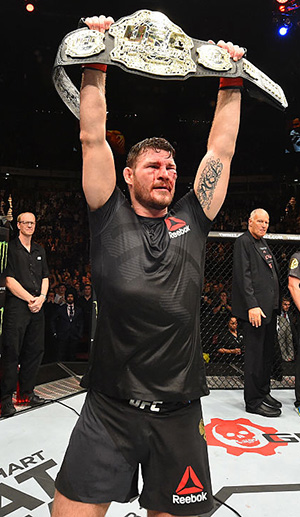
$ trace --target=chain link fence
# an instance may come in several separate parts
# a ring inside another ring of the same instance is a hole
[[[235,240],[241,233],[224,232],[210,232],[207,243],[204,286],[201,303],[201,335],[204,359],[206,363],[206,369],[208,386],[213,389],[239,389],[243,388],[243,371],[244,349],[242,323],[237,321],[233,316],[231,310],[231,294],[233,255],[233,248]],[[298,342],[298,312],[291,299],[288,288],[288,267],[290,258],[294,252],[300,249],[300,236],[287,234],[267,234],[265,237],[278,263],[279,269],[279,278],[287,311],[287,318],[280,315],[277,319],[277,332],[275,338],[275,342],[271,383],[271,388],[294,388],[295,357],[297,352]]]

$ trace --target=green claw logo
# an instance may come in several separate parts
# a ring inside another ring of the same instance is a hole
[[[3,319],[4,307],[0,308],[0,336],[2,335]]]
[[[7,263],[8,244],[8,242],[3,241],[1,242],[0,243],[0,273],[1,275],[6,267]]]

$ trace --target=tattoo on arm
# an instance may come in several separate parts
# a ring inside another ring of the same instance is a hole
[[[208,161],[202,173],[197,186],[196,193],[198,199],[201,204],[202,208],[206,208],[209,209],[210,207],[214,192],[223,169],[223,165],[219,158],[215,159],[211,158]]]

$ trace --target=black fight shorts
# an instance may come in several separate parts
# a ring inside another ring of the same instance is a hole
[[[70,500],[94,504],[114,502],[122,503],[131,501],[139,496],[140,505],[145,509],[170,513],[174,515],[197,515],[211,511],[213,504],[206,441],[200,401],[195,400],[185,404],[163,404],[158,413],[155,403],[153,407],[154,411],[150,411],[150,404],[140,404],[138,408],[130,405],[128,401],[117,400],[91,390],[88,394],[79,419],[72,433],[62,466],[56,480],[56,489]],[[139,464],[143,480],[143,486],[140,497],[138,491],[138,480]]]

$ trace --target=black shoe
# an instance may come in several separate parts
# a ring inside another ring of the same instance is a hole
[[[266,395],[263,401],[263,403],[273,408],[280,408],[282,407],[282,403],[274,398],[269,394],[267,395]]]
[[[259,406],[253,409],[249,408],[246,407],[246,412],[252,413],[267,417],[279,417],[281,414],[281,410],[278,408],[271,407],[262,402]]]
[[[33,407],[37,406],[42,405],[45,403],[45,399],[40,397],[33,392],[33,393],[27,395],[28,397],[28,405]]]
[[[16,412],[16,410],[13,404],[11,399],[7,399],[9,400],[3,400],[2,403],[1,416],[4,417],[8,417],[13,416]]]

